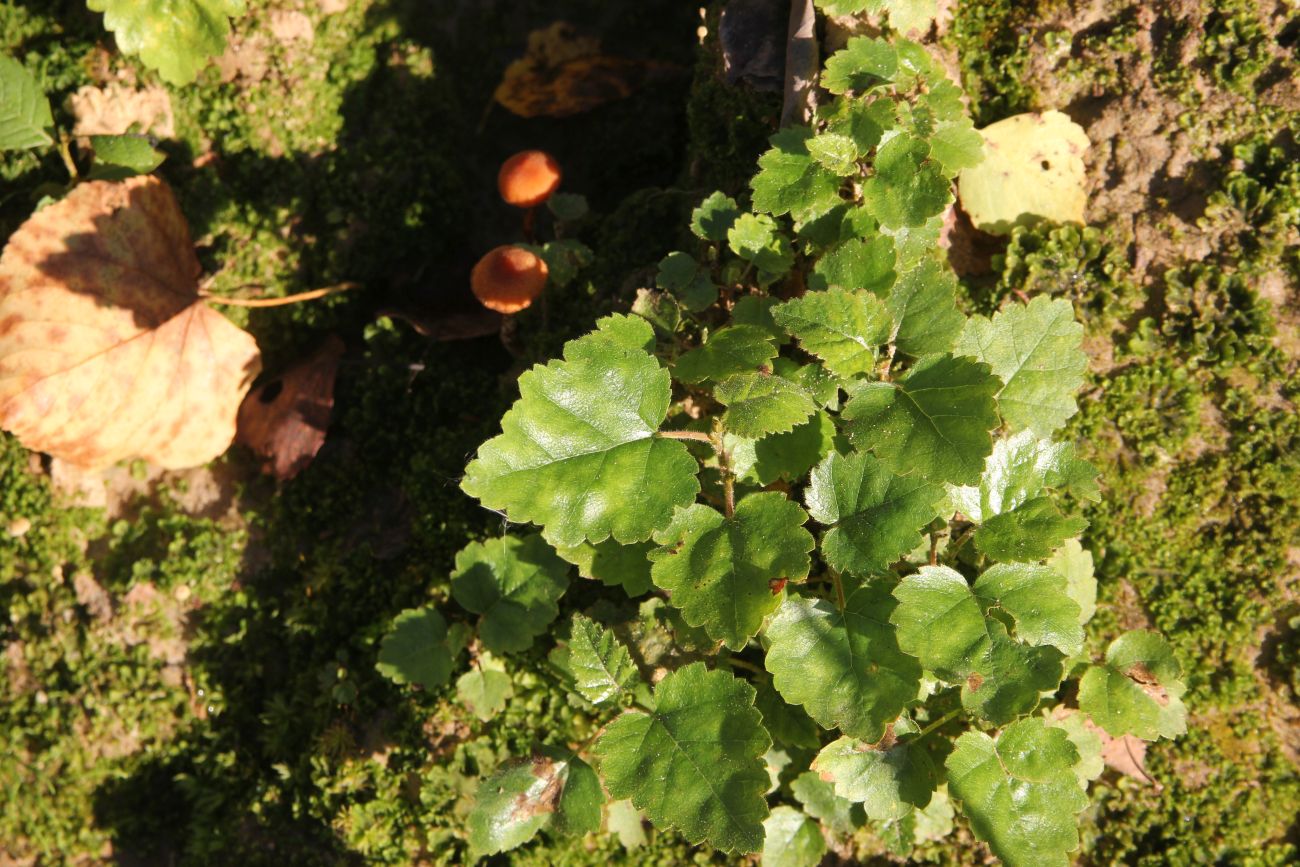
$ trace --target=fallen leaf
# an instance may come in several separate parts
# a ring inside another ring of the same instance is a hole
[[[252,450],[262,461],[262,470],[282,481],[293,478],[310,464],[324,442],[334,403],[334,386],[339,363],[345,348],[343,340],[332,336],[309,357],[292,366],[281,375],[262,384],[247,395],[238,412],[237,441]]]
[[[119,83],[112,83],[103,88],[83,86],[68,98],[68,106],[75,118],[73,134],[79,136],[104,135],[119,135],[129,132],[134,125],[137,132],[153,134],[163,139],[174,136],[174,117],[168,92],[160,87],[149,87],[138,90]]]
[[[1095,730],[1101,738],[1103,744],[1101,756],[1107,766],[1125,775],[1154,786],[1158,791],[1163,787],[1149,775],[1145,768],[1145,760],[1147,749],[1147,742],[1128,734],[1118,738],[1112,738],[1097,726]]]
[[[87,469],[101,468],[127,458],[141,458],[169,469],[204,464],[223,453],[233,439],[238,406],[261,365],[255,340],[205,304],[198,294],[199,267],[186,222],[169,187],[154,176],[140,176],[121,183],[97,181],[80,184],[64,199],[38,211],[14,233],[0,258],[0,427],[13,432],[25,446]]]
[[[670,64],[629,59],[601,54],[599,40],[579,34],[571,24],[560,21],[530,33],[525,56],[509,65],[494,95],[499,103],[515,114],[524,117],[564,117],[588,111],[606,103],[625,98],[645,83],[673,68]]]

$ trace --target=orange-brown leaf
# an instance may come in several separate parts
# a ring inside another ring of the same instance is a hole
[[[185,221],[168,186],[149,175],[121,183],[92,182],[79,185],[66,198],[37,212],[13,234],[0,259],[0,426],[14,433],[27,448],[45,452],[84,468],[101,468],[127,458],[142,458],[169,469],[203,464],[224,452],[234,437],[237,408],[261,364],[254,338],[202,303],[196,286],[200,270]]]
[[[280,376],[261,385],[247,395],[238,413],[238,441],[253,451],[262,461],[262,470],[281,480],[290,480],[310,464],[323,444],[333,410],[335,378],[346,346],[341,339],[332,335],[317,351],[288,369]]]

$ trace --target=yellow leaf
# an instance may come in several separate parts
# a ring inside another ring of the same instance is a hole
[[[142,458],[169,469],[203,464],[224,452],[234,437],[237,408],[261,365],[254,338],[205,305],[197,291],[198,265],[186,223],[168,186],[152,176],[141,176],[119,184],[100,181],[81,184],[64,199],[37,212],[13,234],[0,259],[0,426],[14,433],[24,445],[85,468],[101,468],[127,458]]]

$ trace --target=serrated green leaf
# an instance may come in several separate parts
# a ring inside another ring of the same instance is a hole
[[[774,322],[770,310],[778,303],[778,299],[763,295],[745,295],[737,300],[732,310],[732,325],[753,325],[763,329],[777,342],[785,340],[784,331]]]
[[[823,728],[836,728],[870,743],[881,740],[887,727],[919,693],[921,666],[899,648],[890,616],[895,606],[888,581],[878,580],[845,586],[845,609],[841,613],[830,601],[788,597],[764,632],[770,644],[764,664],[773,675],[775,688],[789,703],[801,705]]]
[[[411,683],[430,688],[446,685],[450,677],[454,654],[448,644],[448,632],[445,620],[436,609],[427,606],[403,611],[396,618],[382,641],[376,668],[383,675],[398,684]]]
[[[980,552],[996,560],[1023,562],[1037,561],[1046,557],[1067,538],[1077,535],[1087,528],[1088,523],[1084,518],[1064,516],[1050,497],[1039,497],[1028,501],[1008,512],[990,517],[974,533],[974,543]]]
[[[903,132],[888,140],[879,148],[874,162],[875,174],[864,181],[862,187],[863,204],[884,228],[922,227],[931,218],[942,213],[952,200],[950,182],[938,162],[929,158],[929,144]]]
[[[714,397],[727,408],[721,421],[727,432],[744,438],[755,439],[771,434],[791,431],[810,417],[819,408],[808,390],[778,375],[761,373],[734,374],[715,388]]]
[[[564,238],[546,242],[536,252],[547,264],[549,285],[558,288],[566,287],[577,279],[582,270],[592,264],[595,258],[594,253],[589,247],[576,239]]]
[[[608,726],[593,748],[607,788],[613,798],[630,798],[656,825],[676,827],[691,844],[705,842],[725,852],[757,852],[763,845],[763,824],[769,812],[763,794],[770,783],[762,758],[772,744],[753,705],[754,688],[723,671],[709,671],[699,661],[667,675],[654,690],[655,709],[652,713],[626,712]]]
[[[104,12],[104,26],[114,34],[118,48],[125,54],[138,55],[146,65],[158,71],[162,78],[170,84],[180,86],[191,83],[210,58],[223,53],[230,30],[230,17],[242,15],[245,10],[244,0],[87,0],[91,11]]]
[[[610,630],[579,614],[573,617],[569,648],[569,665],[574,677],[576,689],[585,699],[599,706],[617,701],[621,695],[632,690],[639,681],[639,673],[629,653]]]
[[[832,453],[813,470],[806,496],[806,505],[814,519],[830,528],[822,541],[822,555],[833,568],[851,574],[866,575],[880,572],[921,543],[920,530],[939,515],[938,505],[943,495],[940,487],[916,476],[896,476],[880,461],[865,453],[855,453],[848,456]]]
[[[740,477],[751,479],[765,487],[780,479],[794,480],[802,477],[834,448],[836,429],[830,415],[819,409],[810,419],[788,432],[769,435],[756,440],[727,436],[726,446],[730,451],[733,471]]]
[[[35,78],[17,61],[5,55],[0,55],[0,151],[15,150],[52,145],[53,141],[50,131],[54,124],[49,102]]]
[[[938,8],[938,0],[817,0],[817,5],[831,15],[854,15],[862,12],[887,13],[890,26],[902,34],[921,33],[929,29],[937,14]]]
[[[759,273],[759,283],[770,283],[789,272],[794,263],[794,254],[790,241],[772,218],[766,215],[745,213],[740,216],[728,234],[729,246],[736,255],[752,264]]]
[[[1001,514],[1007,513],[1051,490],[1070,493],[1082,500],[1097,501],[1101,497],[1096,481],[1097,470],[1090,464],[1078,458],[1073,444],[1054,442],[1036,437],[1031,430],[998,440],[993,448],[977,486],[952,487],[950,497],[955,508],[972,521],[979,523]]]
[[[457,681],[457,697],[481,721],[488,722],[504,709],[509,698],[513,697],[513,688],[509,676],[498,670],[484,668],[472,670],[461,676]]]
[[[852,91],[862,94],[893,80],[898,72],[898,50],[886,40],[866,37],[857,37],[849,40],[845,48],[831,55],[827,60],[822,73],[821,83],[830,93],[843,94]]]
[[[1048,566],[1003,563],[991,566],[975,580],[972,590],[986,608],[999,607],[1014,619],[1017,639],[1030,644],[1055,646],[1067,656],[1079,653],[1082,649],[1084,636],[1077,604],[1068,593],[1064,577]]]
[[[717,300],[718,290],[707,271],[695,258],[684,252],[671,252],[660,261],[656,284],[660,288],[670,292],[679,299],[687,310],[698,311],[705,309]]]
[[[1088,799],[1080,787],[1073,769],[1079,756],[1063,729],[1047,727],[1040,718],[1030,718],[1007,725],[996,741],[981,732],[969,731],[959,737],[947,763],[950,796],[969,819],[972,830],[1008,867],[1068,867],[1068,854],[1079,846],[1076,815],[1088,806]]]
[[[95,164],[89,174],[90,179],[115,181],[152,172],[164,161],[165,155],[154,148],[145,136],[127,134],[123,135],[98,135],[89,137],[94,151]]]
[[[764,823],[764,839],[761,860],[762,867],[816,867],[822,860],[828,848],[817,824],[800,811],[788,806],[781,805],[774,808]]]
[[[544,747],[531,758],[507,762],[479,784],[474,808],[468,818],[469,843],[477,855],[489,855],[513,849],[527,842],[543,828],[550,828],[560,833],[576,835],[599,830],[603,798],[600,783],[591,767],[567,750]]]
[[[773,317],[785,330],[797,339],[804,350],[822,359],[827,369],[837,376],[848,377],[874,370],[879,348],[888,341],[891,327],[890,316],[883,303],[875,296],[865,291],[849,291],[833,289],[823,292],[811,292],[773,308]]]
[[[923,225],[916,227],[881,227],[880,231],[891,238],[896,250],[899,270],[905,270],[928,256],[933,255],[941,237],[944,226],[944,216],[940,213],[926,221]]]
[[[894,264],[896,256],[892,240],[885,235],[878,235],[868,240],[852,238],[839,243],[821,256],[814,267],[814,272],[808,278],[808,287],[813,290],[837,289],[850,290],[866,290],[878,294],[886,292],[895,280]]]
[[[888,466],[900,474],[915,470],[933,481],[973,484],[978,480],[993,446],[991,432],[1000,424],[993,399],[1002,382],[992,375],[988,365],[964,358],[941,355],[924,357],[897,383],[869,383],[855,392],[841,416],[850,440],[861,449],[870,449]]]
[[[808,139],[805,145],[810,155],[827,170],[841,177],[847,177],[856,173],[859,154],[856,142],[852,137],[832,132],[827,132]]]
[[[576,546],[555,548],[560,557],[578,567],[579,574],[585,578],[598,580],[607,586],[621,586],[629,597],[635,598],[649,591],[651,587],[649,553],[655,546],[651,541],[622,545],[611,539],[595,544],[584,542]]]
[[[524,537],[504,537],[469,544],[456,554],[456,567],[451,577],[453,598],[463,607],[481,616],[478,629],[480,640],[493,654],[526,650],[558,614],[556,602],[568,587],[568,566],[538,534]]]
[[[837,794],[850,801],[862,803],[868,817],[875,821],[886,822],[899,819],[916,809],[927,807],[938,784],[938,774],[931,758],[925,750],[906,742],[874,746],[850,737],[841,737],[821,750],[813,763],[813,768],[832,783]]]
[[[678,510],[668,528],[656,533],[655,540],[665,547],[651,553],[653,581],[671,594],[672,605],[680,609],[687,624],[703,627],[711,637],[738,651],[761,629],[763,619],[780,605],[782,593],[773,591],[773,583],[782,579],[798,581],[807,577],[814,540],[803,526],[808,517],[801,507],[777,491],[747,495],[737,503],[734,516],[728,518],[708,506],[697,504]]]
[[[1047,560],[1047,565],[1054,569],[1067,580],[1067,592],[1080,608],[1080,624],[1086,624],[1096,612],[1097,587],[1092,554],[1083,548],[1078,539],[1070,539]]]
[[[838,193],[842,179],[818,162],[809,151],[809,142],[814,133],[807,127],[791,127],[774,134],[770,140],[772,147],[759,158],[760,170],[752,180],[754,210],[777,216],[788,213],[796,219],[823,212],[840,201]],[[742,223],[748,215],[743,215],[737,220],[736,228]],[[736,242],[732,239],[731,246],[736,249]]]
[[[950,267],[936,255],[929,255],[902,272],[888,295],[888,306],[895,323],[895,346],[899,352],[914,358],[951,351],[966,319],[956,307],[957,280]]]
[[[984,153],[983,137],[976,130],[963,105],[961,89],[948,81],[944,80],[933,83],[929,92],[917,97],[917,103],[931,112],[934,118],[934,130],[927,136],[931,147],[931,156],[942,165],[947,176],[954,177],[962,171],[976,166],[982,161]]]
[[[828,372],[821,364],[815,363],[801,364],[791,359],[778,357],[773,364],[774,372],[807,389],[813,396],[815,401],[822,407],[833,410],[838,410],[840,393],[841,379]]]
[[[667,415],[670,399],[670,374],[643,348],[654,343],[653,328],[642,319],[615,315],[600,321],[598,331],[566,344],[563,359],[536,366],[519,377],[521,397],[502,420],[503,433],[481,446],[476,459],[467,467],[462,489],[491,509],[504,510],[512,521],[540,523],[553,544],[569,546],[613,538],[624,545],[647,540],[655,528],[667,523],[675,507],[692,502],[699,490],[697,462],[682,443],[653,436]]]
[[[849,836],[863,823],[862,811],[851,801],[837,795],[833,786],[811,769],[801,774],[791,782],[791,791],[809,816],[819,820],[834,835],[841,838]]]
[[[698,207],[693,210],[691,220],[691,227],[694,234],[701,239],[716,242],[726,241],[729,232],[741,212],[734,199],[718,191],[705,198]]]
[[[798,705],[787,703],[770,682],[765,680],[756,683],[755,707],[760,711],[765,729],[769,732],[777,746],[816,751],[821,745],[821,730],[813,719]]]
[[[719,382],[735,374],[758,371],[769,367],[778,350],[769,334],[758,326],[741,324],[725,327],[711,334],[705,344],[683,354],[673,366],[673,376],[684,383]]]
[[[1079,683],[1079,708],[1114,738],[1130,734],[1145,740],[1154,741],[1161,737],[1174,738],[1186,732],[1186,709],[1181,699],[1185,691],[1181,667],[1165,639],[1156,633],[1137,631],[1126,633],[1112,642],[1107,651],[1105,664],[1090,666]]]
[[[1055,647],[1026,645],[1009,637],[1006,627],[1000,621],[991,618],[986,622],[990,641],[986,651],[978,661],[978,669],[966,678],[961,693],[962,706],[969,712],[994,725],[1002,725],[1033,711],[1039,706],[1042,694],[1056,690],[1064,676],[1063,655]]]
[[[884,133],[897,125],[897,118],[894,100],[887,98],[872,99],[840,99],[818,109],[818,118],[824,121],[827,132],[849,137],[854,140],[858,154],[866,154],[879,145]]]
[[[1047,725],[1060,728],[1064,730],[1078,752],[1079,758],[1073,767],[1081,786],[1086,788],[1089,783],[1099,778],[1104,771],[1105,763],[1102,756],[1103,744],[1095,726],[1090,726],[1085,715],[1076,710],[1059,706],[1050,712],[1044,714],[1043,718]]]
[[[1063,425],[1077,410],[1075,395],[1081,386],[1088,359],[1081,349],[1083,327],[1075,318],[1070,301],[1039,296],[1026,305],[1016,304],[997,313],[992,319],[976,316],[969,319],[957,346],[957,352],[973,356],[990,365],[993,372],[1005,384],[998,394],[998,407],[1012,430],[1029,429],[1044,438]]]

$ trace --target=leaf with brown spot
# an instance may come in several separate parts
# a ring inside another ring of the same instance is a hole
[[[494,94],[496,100],[514,114],[524,117],[564,117],[592,110],[606,103],[628,97],[639,87],[673,69],[672,65],[659,62],[635,60],[601,54],[599,40],[578,34],[574,27],[566,22],[560,21],[530,33],[524,57],[510,64]]]
[[[335,378],[346,345],[336,336],[331,336],[313,354],[290,367],[282,375],[262,384],[248,394],[239,409],[237,423],[237,441],[251,450],[262,460],[262,470],[282,481],[293,478],[310,464],[323,444],[333,410]]]
[[[238,406],[261,365],[255,340],[204,303],[196,286],[200,270],[187,225],[170,189],[159,179],[143,175],[121,183],[99,181],[80,184],[66,198],[39,211],[14,233],[0,258],[0,427],[15,434],[25,446],[85,468],[102,468],[124,459],[141,458],[168,469],[204,464],[224,452],[234,438]]]
[[[468,819],[469,841],[474,854],[488,855],[512,849],[528,841],[543,827],[561,835],[581,835],[599,829],[604,794],[594,770],[569,750],[553,747],[544,747],[530,758],[507,762],[479,784],[475,807]]]

